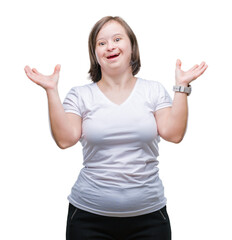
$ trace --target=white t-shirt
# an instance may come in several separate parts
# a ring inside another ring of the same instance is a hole
[[[166,199],[164,195],[164,189],[158,173],[158,144],[160,138],[157,132],[157,127],[154,115],[155,111],[172,105],[172,101],[169,95],[165,89],[159,82],[138,78],[130,95],[122,104],[118,105],[109,100],[100,89],[96,83],[92,83],[81,86],[73,87],[67,95],[64,101],[63,105],[66,112],[74,113],[82,117],[82,134],[80,140],[83,147],[83,167],[80,172],[78,178],[73,187],[68,199],[71,204],[83,210],[97,214],[107,216],[126,217],[146,214],[160,209],[166,205]]]

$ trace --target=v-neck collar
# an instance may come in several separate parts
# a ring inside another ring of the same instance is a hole
[[[102,91],[99,87],[96,82],[94,83],[96,87],[96,88],[98,91],[103,97],[104,98],[111,104],[115,106],[120,107],[127,103],[129,100],[133,95],[137,87],[138,83],[140,79],[138,77],[133,88],[126,100],[122,103],[121,104],[117,104],[111,101]]]

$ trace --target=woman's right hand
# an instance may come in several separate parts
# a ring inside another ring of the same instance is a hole
[[[59,73],[60,71],[61,65],[57,64],[55,67],[54,72],[52,75],[44,75],[40,73],[34,68],[32,69],[28,66],[27,65],[24,69],[26,74],[28,78],[38,85],[44,88],[46,91],[51,90],[57,89],[59,77]]]

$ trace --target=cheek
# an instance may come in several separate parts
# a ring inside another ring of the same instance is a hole
[[[130,58],[132,54],[132,48],[130,43],[128,43],[124,45],[123,47],[124,51],[126,51],[127,54]]]
[[[99,51],[95,50],[95,55],[98,63],[100,64],[99,58],[101,57],[101,53]]]
[[[132,52],[132,50],[130,46],[127,46],[126,49],[126,53],[127,59],[131,60]]]

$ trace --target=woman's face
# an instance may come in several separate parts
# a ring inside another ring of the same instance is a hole
[[[97,36],[96,41],[96,45],[95,52],[98,62],[101,67],[102,72],[106,71],[119,70],[125,70],[130,67],[131,55],[132,52],[130,40],[123,26],[115,21],[109,21],[102,27]]]

